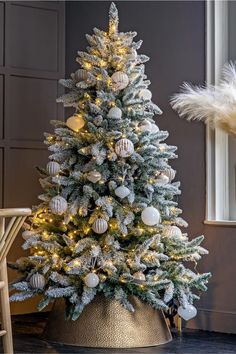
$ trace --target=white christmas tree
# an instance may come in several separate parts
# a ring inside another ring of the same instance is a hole
[[[81,67],[68,79],[60,81],[69,91],[57,100],[67,107],[74,107],[76,113],[65,122],[53,121],[55,128],[54,134],[46,134],[46,143],[51,154],[46,169],[39,169],[41,174],[40,182],[45,193],[39,196],[41,204],[34,208],[33,216],[25,226],[23,250],[30,249],[30,255],[19,259],[12,267],[17,268],[23,276],[12,285],[16,291],[10,300],[21,301],[42,293],[43,297],[39,304],[39,311],[56,298],[65,298],[68,318],[77,319],[85,306],[93,300],[97,293],[102,293],[109,298],[114,298],[130,311],[135,311],[128,298],[133,294],[157,309],[167,309],[172,300],[179,304],[179,313],[185,318],[193,317],[197,312],[191,303],[200,297],[192,292],[193,287],[204,292],[210,273],[199,274],[186,267],[188,261],[197,262],[207,251],[200,246],[204,236],[189,241],[187,234],[180,230],[188,225],[180,216],[181,210],[177,207],[176,196],[180,194],[178,182],[173,182],[176,173],[167,162],[175,157],[176,147],[162,143],[168,136],[167,131],[159,131],[152,117],[163,112],[151,100],[152,94],[148,87],[150,83],[145,74],[145,62],[150,58],[137,52],[143,41],[133,42],[137,32],[118,32],[118,13],[116,7],[112,2],[109,14],[109,28],[107,32],[94,28],[94,35],[86,35],[89,45],[86,52],[79,51],[77,61]]]

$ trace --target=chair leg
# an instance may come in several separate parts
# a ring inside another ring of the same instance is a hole
[[[6,334],[3,337],[3,345],[4,353],[7,354],[13,354],[13,345],[12,334],[11,317],[9,299],[8,283],[7,266],[6,259],[4,259],[0,267],[0,279],[5,282],[5,286],[0,290],[1,312],[2,324],[2,329],[6,330]]]

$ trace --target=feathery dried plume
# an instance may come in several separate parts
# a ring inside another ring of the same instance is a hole
[[[236,136],[236,66],[231,62],[225,65],[222,71],[222,79],[218,85],[205,87],[193,86],[185,82],[182,87],[181,93],[176,94],[172,97],[171,102],[172,108],[179,113],[180,117],[184,117],[188,120],[197,120],[202,121],[205,123],[209,123],[212,128],[219,128],[231,134]]]

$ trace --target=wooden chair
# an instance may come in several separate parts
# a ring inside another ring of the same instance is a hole
[[[0,292],[1,314],[1,327],[0,334],[3,338],[3,345],[4,353],[9,354],[13,354],[13,347],[12,334],[11,319],[9,299],[8,281],[7,270],[7,265],[6,258],[11,246],[13,242],[24,222],[27,216],[31,215],[31,209],[25,208],[9,208],[5,209],[0,209]],[[6,226],[6,219],[10,218],[8,223]]]

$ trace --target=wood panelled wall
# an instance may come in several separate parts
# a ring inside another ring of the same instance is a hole
[[[50,119],[63,119],[63,108],[56,104],[55,100],[62,92],[58,85],[58,79],[64,77],[64,60],[65,56],[64,41],[64,19],[65,15],[64,3],[59,1],[50,2],[36,1],[28,2],[0,1],[0,207],[30,207],[37,202],[37,196],[41,191],[35,166],[39,165],[44,166],[47,160],[48,153],[43,143],[43,132],[52,130],[49,123]],[[13,261],[23,254],[20,246],[22,242],[21,236],[19,234],[8,258]],[[21,304],[13,304],[13,312],[24,312],[32,310],[32,305],[28,302]],[[10,271],[10,278],[15,277]]]

